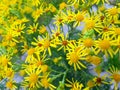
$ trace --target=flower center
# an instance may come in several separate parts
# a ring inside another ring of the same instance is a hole
[[[46,32],[46,27],[44,26],[38,31],[43,34],[44,33]]]
[[[36,66],[39,66],[43,64],[43,62],[42,61],[38,61],[36,64]]]
[[[49,87],[49,83],[47,79],[48,78],[44,78],[40,80],[42,81],[41,82],[44,87],[47,88]]]
[[[36,11],[36,15],[39,15],[43,12],[42,9],[40,9]]]
[[[81,14],[77,14],[76,16],[76,20],[79,21],[83,21],[84,20],[84,16]]]
[[[61,23],[63,20],[64,19],[60,18],[57,20]]]
[[[28,55],[32,55],[35,51],[35,49],[34,48],[30,48],[28,51]]]
[[[100,20],[103,21],[105,17],[104,16],[100,16]]]
[[[12,40],[12,35],[11,34],[7,35],[7,39],[6,37],[7,40]]]
[[[2,60],[2,65],[5,66],[7,65],[9,60],[5,58],[5,59]]]
[[[78,55],[74,52],[73,51],[70,55],[70,60],[72,63],[76,63],[79,59]]]
[[[11,81],[9,81],[6,83],[6,87],[10,89],[12,89],[13,85]]]
[[[48,48],[50,45],[50,41],[49,40],[45,40],[44,43],[44,48]]]
[[[93,44],[93,40],[89,38],[83,41],[84,45],[84,46],[89,47],[91,47]]]
[[[96,80],[96,83],[100,84],[102,81],[102,79],[98,77]]]
[[[120,44],[118,44],[118,48],[120,48]]]
[[[41,47],[43,45],[40,43],[38,43],[38,46]]]
[[[6,71],[6,75],[7,77],[11,77],[13,73],[12,71]]]
[[[117,83],[120,82],[120,74],[116,73],[114,75],[113,73],[113,78]]]
[[[24,45],[24,49],[28,49],[28,45]]]
[[[57,31],[55,35],[58,36],[61,34],[58,32]]]
[[[59,6],[60,9],[63,9],[67,6],[65,2],[62,2]]]
[[[18,29],[17,32],[21,32],[21,29]]]
[[[104,27],[103,30],[105,32],[109,31],[108,27]]]
[[[33,28],[32,31],[35,32],[36,32],[36,28]]]
[[[46,65],[42,65],[41,68],[41,70],[43,73],[47,71],[48,70],[48,66]]]
[[[91,60],[92,58],[92,62],[95,66],[96,65],[100,64],[101,60],[100,58],[96,56],[92,56]]]
[[[95,22],[93,20],[89,20],[86,24],[87,29],[91,29],[95,27]]]
[[[65,41],[62,41],[62,45],[66,46],[68,44],[67,40],[63,40]]]
[[[109,14],[114,15],[118,14],[118,12],[117,8],[112,8],[108,10],[108,12]]]
[[[38,80],[38,75],[34,73],[32,73],[29,77],[29,82],[32,83],[36,83]]]
[[[100,41],[99,45],[101,49],[105,50],[109,48],[110,46],[110,42],[107,40],[103,40],[101,41]]]

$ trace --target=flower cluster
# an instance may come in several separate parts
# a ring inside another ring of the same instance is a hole
[[[111,88],[111,85],[114,85],[114,89],[116,90],[119,88],[120,76],[120,18],[120,4],[119,0],[116,0],[113,4],[108,0],[10,0],[1,0],[0,5],[0,89],[4,90],[8,89],[13,90],[25,89],[26,90],[100,90],[104,89],[107,90]]]

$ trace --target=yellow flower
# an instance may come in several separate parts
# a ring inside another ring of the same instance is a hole
[[[115,6],[106,10],[107,11],[106,15],[109,19],[110,20],[115,20],[119,18],[120,8],[118,8]]]
[[[15,47],[16,45],[16,43],[14,42],[10,42],[10,47]]]
[[[75,3],[79,3],[77,4],[81,3],[85,3],[85,0],[68,0],[67,4],[68,3],[70,3],[71,6],[75,4]]]
[[[81,60],[85,60],[86,58],[84,57],[88,54],[87,53],[84,49],[83,51],[83,48],[79,47],[80,48],[76,48],[76,50],[71,51],[68,53],[67,53],[66,57],[67,55],[67,60],[69,60],[68,63],[69,65],[73,65],[74,67],[75,72],[77,69],[81,69],[81,67],[86,68],[86,66],[84,66],[81,62]]]
[[[73,5],[75,9],[78,9],[79,8],[79,4],[77,3],[76,3]]]
[[[111,39],[109,36],[105,37],[104,39],[100,39],[95,41],[96,42],[94,50],[94,52],[96,55],[102,51],[105,55],[107,57],[108,57],[108,53],[112,58],[113,56],[113,51],[111,47],[111,46],[115,45],[115,42],[112,40]]]
[[[75,19],[74,27],[79,26],[82,21],[84,20],[86,12],[85,11],[83,12],[78,11],[77,14],[76,13],[74,17]]]
[[[6,16],[5,17],[10,14],[9,13],[10,8],[9,7],[11,3],[6,0],[2,0],[4,1],[1,1],[0,7],[1,5],[0,10],[2,11],[0,11],[2,16]]]
[[[88,38],[84,40],[83,43],[85,47],[89,47],[88,48],[93,46],[93,44],[94,44],[92,39],[90,38]]]
[[[42,49],[43,48],[44,49],[44,53],[46,53],[47,49],[50,56],[52,55],[50,47],[56,47],[56,46],[53,42],[52,44],[52,40],[51,42],[50,40],[46,38],[47,39],[44,39],[42,43],[43,45]]]
[[[93,0],[92,4],[98,4],[102,2],[104,4],[106,3],[104,2],[109,3],[109,0]]]
[[[25,13],[29,14],[33,12],[33,10],[31,6],[25,6],[22,10],[21,12],[24,14],[27,14]],[[27,1],[27,3],[28,3],[28,2]],[[29,2],[29,4],[30,4],[30,3]]]
[[[60,25],[64,25],[65,21],[64,19],[66,18],[63,17],[64,13],[60,11],[56,16],[55,14],[54,21],[55,19],[54,24],[56,24],[59,28]]]
[[[90,89],[94,87],[95,85],[96,87],[101,85],[104,84],[111,84],[105,79],[107,78],[107,74],[101,74],[101,67],[97,66],[99,67],[97,67],[93,70],[97,73],[96,77],[95,75],[93,79],[88,81],[87,84],[87,85],[89,88]]]
[[[110,74],[110,78],[113,80],[110,82],[114,83],[114,89],[117,90],[118,88],[118,84],[120,81],[120,72],[116,67],[112,66],[108,69],[111,69],[107,72]]]
[[[32,44],[36,46],[36,50],[37,48],[40,52],[44,52],[44,54],[45,54],[47,50],[50,56],[52,55],[51,51],[51,47],[54,47],[55,49],[56,45],[54,44],[54,40],[51,39],[51,41],[49,35],[47,33],[45,37],[38,37],[38,41],[36,38],[35,41],[37,42],[32,42]]]
[[[50,4],[50,11],[54,13],[55,12],[57,11],[56,7]]]
[[[60,27],[56,28],[58,29],[52,30],[52,37],[57,45],[58,43],[59,45],[59,41],[60,37],[62,37],[63,32],[61,31]]]
[[[93,80],[96,84],[96,85],[100,86],[102,84],[109,84],[103,80],[105,80],[105,77],[103,76],[99,77],[97,77],[93,78]]]
[[[85,23],[85,24],[84,28],[82,32],[84,33],[89,30],[95,30],[95,31],[101,27],[101,23],[98,17],[99,16],[91,15],[93,16],[86,17],[84,21]]]
[[[47,30],[45,26],[43,25],[42,25],[39,30],[40,35],[41,34],[45,34],[43,33],[47,32]]]
[[[43,46],[44,48],[48,48],[50,45],[50,40],[44,40],[44,45]]]
[[[91,88],[95,86],[95,82],[93,80],[89,80],[87,83],[87,85],[90,89]]]
[[[109,14],[113,16],[119,14],[120,12],[119,13],[120,8],[114,7],[111,8],[107,10]]]
[[[14,42],[18,43],[19,41],[15,39],[16,35],[16,34],[12,32],[14,31],[10,29],[12,28],[8,28],[7,32],[4,36],[3,41],[7,41],[6,42],[9,46],[10,42]]]
[[[43,46],[42,41],[43,39],[39,37],[37,38],[38,39],[34,38],[35,42],[30,43],[35,46],[35,48],[39,49],[41,51],[45,50],[41,48]]]
[[[102,23],[101,27],[100,27],[97,29],[94,30],[101,36],[101,38],[107,37],[106,36],[110,35],[111,30],[112,30],[110,22],[106,20],[104,20]],[[104,17],[103,15],[104,19],[106,19],[105,17]],[[102,17],[101,16],[101,18],[102,18]]]
[[[47,61],[49,58],[46,58],[46,55],[42,54],[36,57],[36,58],[35,57],[32,63],[34,65],[34,67],[38,68],[37,67],[40,67],[41,68],[41,71],[46,71],[47,69],[44,63],[45,63],[45,61]],[[45,69],[44,69],[44,66],[45,66]],[[44,66],[43,65],[44,65]],[[43,67],[42,66],[43,66]]]
[[[18,19],[13,22],[13,26],[19,25],[23,25],[22,24],[29,21],[26,17],[21,18],[23,19]]]
[[[7,81],[6,83],[6,87],[11,90],[16,90],[17,88],[15,85],[15,81],[9,80],[11,81]]]
[[[25,32],[23,31],[25,28],[26,27],[25,24],[18,24],[20,25],[16,25],[12,27],[13,31],[13,34],[14,32],[16,36],[19,36],[23,33]]]
[[[48,70],[48,65],[41,65],[41,72],[46,73]]]
[[[88,37],[84,38],[80,38],[78,42],[77,42],[80,47],[84,48],[87,52],[87,53],[91,54],[89,53],[93,53],[95,42],[92,38]]]
[[[4,77],[10,79],[14,78],[14,70],[11,68],[6,68],[4,71]]]
[[[51,82],[51,78],[48,78],[48,76],[49,74],[45,76],[44,75],[41,79],[41,83],[40,81],[41,86],[45,88],[46,89],[50,88],[48,89],[52,90],[55,90],[57,88],[55,86],[50,83]]]
[[[41,6],[32,12],[32,16],[33,16],[35,23],[37,21],[40,16],[44,13],[43,6],[42,4]]]
[[[32,54],[36,51],[35,50],[34,48],[30,48],[28,51],[28,55],[34,55]]]
[[[36,1],[32,1],[32,6],[36,6],[36,7],[40,5],[40,0],[34,0]]]
[[[1,36],[4,30],[0,29],[0,34]]]
[[[84,48],[87,49],[89,50],[87,51],[92,51],[93,49],[94,44],[94,40],[93,39],[88,37],[88,38],[83,39],[85,38],[80,38],[78,42],[78,46],[79,45]]]
[[[65,53],[68,47],[69,41],[67,39],[68,36],[67,33],[65,37],[62,33],[61,35],[61,38],[58,43],[58,45],[60,45],[60,47],[58,49],[58,51],[62,49],[62,47]]]
[[[25,44],[20,47],[22,47],[21,52],[24,53],[28,50],[28,48],[27,41],[22,42]]]
[[[88,58],[87,56],[87,61],[91,63],[91,64],[98,65],[101,63],[101,58],[97,56],[89,56]]]
[[[111,36],[112,34],[111,38],[116,39],[120,38],[120,28],[114,25],[112,25],[111,30],[109,33]]]
[[[67,78],[67,82],[69,82],[65,84],[67,88],[68,86],[70,89],[71,90],[83,90],[82,87],[83,89],[83,84],[77,81],[78,80],[74,81],[73,77],[72,80],[73,81],[69,81]]]
[[[25,70],[25,71],[28,76],[24,77],[25,81],[24,80],[23,86],[27,86],[29,88],[36,88],[34,87],[39,88],[40,86],[40,80],[39,80],[41,76],[40,75],[41,71],[40,68],[33,68],[35,69],[31,69]]]
[[[59,8],[60,9],[62,10],[63,9],[67,7],[67,4],[65,2],[61,2],[63,3],[60,3]]]
[[[28,30],[27,31],[28,34],[32,34],[36,32],[37,31],[38,23],[35,24],[34,22],[33,26],[31,25],[30,25]]]
[[[9,66],[7,65],[12,65],[10,61],[11,57],[10,59],[9,55],[1,55],[0,58],[0,62],[1,66],[5,67],[4,68]]]
[[[25,62],[32,63],[33,63],[34,59],[36,58],[35,55],[38,57],[40,52],[38,52],[40,51],[35,48],[30,48],[27,52],[28,55],[27,56]]]
[[[103,5],[98,8],[101,12],[105,10],[105,6]]]
[[[53,61],[56,65],[59,61],[60,59],[61,61],[62,57],[56,57],[58,58],[54,58]]]
[[[63,17],[66,23],[69,23],[74,21],[74,11],[70,10],[67,10],[66,13],[63,13]]]

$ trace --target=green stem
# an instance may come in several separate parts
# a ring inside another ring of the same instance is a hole
[[[67,69],[64,73],[63,79],[62,82],[65,82],[65,79],[68,71]]]
[[[52,77],[51,82],[58,78],[59,77],[64,74],[64,73],[64,72],[57,75],[53,75],[53,79]]]
[[[62,75],[64,75],[63,78],[62,82],[63,81],[64,83],[66,76],[66,75],[68,71],[67,69],[66,71],[57,75],[52,76],[55,78],[52,78],[51,82],[52,81],[53,81]]]
[[[73,24],[70,24],[69,35],[69,39],[72,39],[70,37],[72,36],[70,35],[74,35],[73,34],[74,29]]]
[[[118,58],[119,61],[120,59],[120,51],[117,53],[119,53]]]

